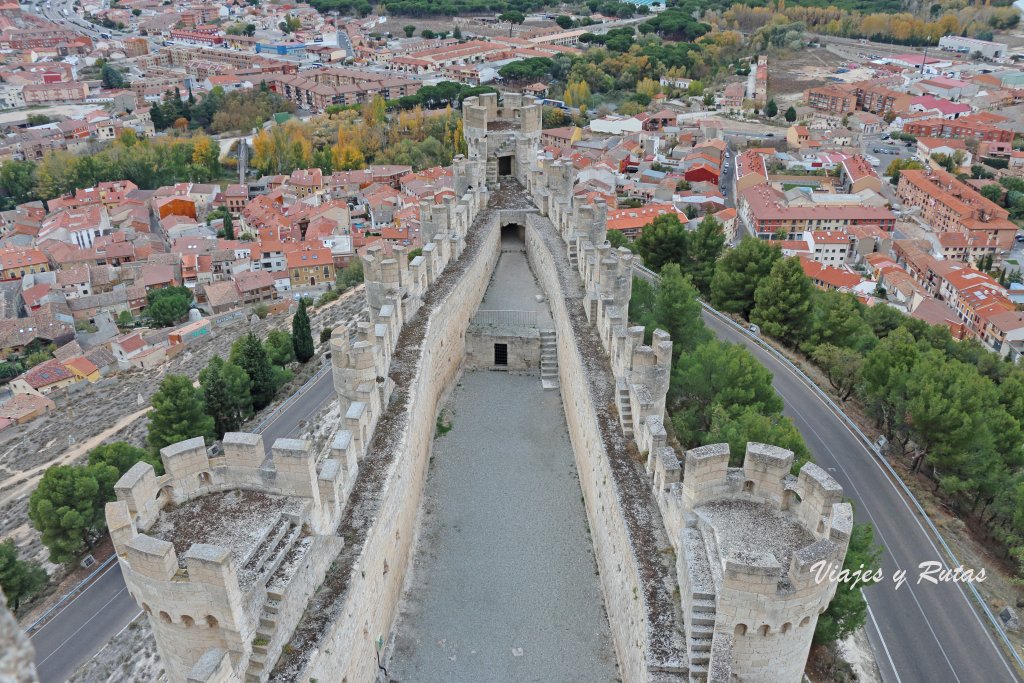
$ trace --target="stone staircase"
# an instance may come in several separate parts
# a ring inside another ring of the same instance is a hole
[[[629,391],[625,381],[621,378],[617,380],[616,395],[616,401],[624,436],[631,441],[634,435],[633,420]]]
[[[687,634],[687,644],[689,659],[690,683],[703,683],[707,681],[716,613],[715,594],[696,591],[691,594],[690,607],[692,614],[690,621],[690,628]]]
[[[558,389],[560,385],[557,360],[557,350],[556,333],[552,330],[540,330],[541,350],[541,380],[543,389]]]
[[[260,581],[268,582],[295,546],[302,533],[302,526],[299,521],[282,516],[268,534],[265,542],[260,545],[260,550],[251,557],[245,565],[247,569],[257,571]],[[260,612],[259,621],[253,640],[253,648],[245,677],[246,683],[258,683],[266,679],[268,659],[278,628],[278,607],[285,596],[267,588],[266,598]],[[275,659],[269,660],[271,666],[276,659],[275,653]],[[281,648],[281,643],[276,643],[277,648]]]
[[[270,646],[277,629],[277,617],[278,613],[277,606],[284,599],[283,595],[268,591],[266,600],[261,613],[257,630],[253,640],[253,648],[245,678],[246,683],[259,683],[263,680],[266,673],[265,669]]]
[[[683,533],[683,540],[688,567],[687,595],[683,596],[687,622],[686,635],[690,683],[707,683],[716,614],[716,598],[715,561],[709,561],[710,556],[717,558],[717,548],[712,534],[710,540],[707,531],[688,526]]]

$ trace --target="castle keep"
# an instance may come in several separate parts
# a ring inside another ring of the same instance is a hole
[[[545,373],[545,387],[560,387],[621,678],[626,681],[800,681],[817,618],[835,593],[835,583],[816,583],[809,567],[819,560],[842,564],[852,524],[852,512],[835,480],[811,463],[792,476],[793,453],[769,445],[748,443],[742,467],[730,469],[728,445],[714,444],[679,454],[668,446],[664,424],[673,341],[658,329],[648,345],[642,328],[627,323],[634,259],[628,250],[612,250],[605,239],[606,206],[574,200],[572,164],[538,156],[542,107],[529,96],[469,97],[463,105],[469,157],[454,160],[456,199],[421,206],[423,253],[410,260],[404,248],[371,247],[363,258],[368,319],[354,333],[339,327],[331,338],[333,378],[341,415],[329,448],[321,451],[295,438],[266,443],[259,434],[229,433],[215,456],[196,438],[162,449],[163,476],[141,462],[121,478],[106,514],[127,586],[153,627],[169,681],[377,681],[415,545],[415,531],[440,402],[466,365],[482,365],[478,344],[492,342],[494,322],[475,317],[499,255],[501,228],[515,225],[551,310],[552,328],[529,338],[514,335],[522,368]]]

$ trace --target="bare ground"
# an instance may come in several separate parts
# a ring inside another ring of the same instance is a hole
[[[69,679],[69,683],[109,683],[162,682],[167,680],[160,662],[155,639],[147,618],[140,615],[110,641],[103,649],[87,662]]]

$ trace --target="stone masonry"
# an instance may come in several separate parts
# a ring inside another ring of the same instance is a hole
[[[38,681],[34,662],[35,654],[29,639],[7,607],[6,598],[0,590],[0,681],[15,683],[34,683]]]
[[[161,449],[165,473],[158,476],[151,465],[139,462],[115,485],[117,500],[106,507],[107,520],[128,589],[149,619],[169,681],[177,682],[266,681],[291,640],[312,598],[345,545],[342,522],[371,438],[396,386],[388,371],[403,325],[415,317],[430,286],[463,251],[467,231],[488,198],[484,183],[457,176],[456,184],[467,189],[460,199],[430,208],[430,239],[419,256],[409,261],[402,246],[387,252],[373,245],[363,258],[370,322],[360,324],[352,338],[344,327],[336,329],[331,340],[333,377],[342,415],[328,454],[315,454],[306,440],[278,439],[267,452],[260,434],[226,433],[221,452],[213,456],[200,437]],[[458,174],[476,169],[459,158]]]
[[[590,380],[614,385],[614,403],[622,433],[644,457],[652,495],[676,558],[676,570],[686,643],[685,661],[675,668],[663,657],[647,656],[647,667],[630,667],[623,654],[630,645],[616,628],[616,595],[606,595],[623,669],[633,674],[629,679],[709,681],[800,682],[817,620],[836,592],[835,581],[816,582],[810,568],[819,560],[837,568],[843,563],[852,527],[852,511],[836,481],[818,466],[806,463],[796,477],[791,474],[793,452],[765,444],[749,443],[742,468],[729,468],[728,444],[714,444],[686,452],[682,458],[666,443],[665,402],[671,369],[672,343],[667,333],[656,329],[651,344],[644,344],[644,328],[627,326],[632,277],[632,254],[624,249],[612,250],[605,239],[606,208],[601,202],[579,205],[573,197],[574,172],[570,163],[556,160],[529,170],[528,184],[535,201],[564,243],[564,258],[576,269],[583,288],[580,303],[607,356],[611,376],[601,377],[601,368],[590,369]],[[559,351],[563,385],[581,393],[593,390],[571,376],[571,364],[563,362],[561,345]],[[558,292],[547,291],[549,300],[572,300],[563,281]],[[655,599],[650,599],[646,617],[653,623],[658,611]],[[648,629],[647,641],[650,648],[655,636]]]
[[[664,419],[672,352],[671,337],[659,329],[646,344],[643,328],[628,326],[633,254],[607,245],[605,204],[579,202],[572,196],[575,174],[571,163],[538,156],[542,107],[531,97],[508,94],[468,98],[463,105],[469,156],[453,161],[456,198],[421,206],[423,253],[410,261],[404,248],[371,246],[363,257],[369,319],[351,335],[339,328],[331,338],[333,377],[341,415],[328,453],[317,453],[303,440],[279,439],[268,450],[259,434],[226,434],[222,451],[212,455],[200,437],[162,449],[163,475],[141,462],[120,478],[106,517],[128,589],[150,620],[169,682],[375,681],[380,644],[387,642],[409,565],[437,411],[466,361],[466,333],[499,257],[501,228],[509,223],[525,227],[528,259],[551,306],[555,330],[551,343],[584,495],[620,669],[625,681],[800,681],[816,620],[836,591],[834,582],[815,583],[809,569],[816,561],[843,562],[853,517],[835,480],[811,463],[792,476],[792,453],[769,445],[749,443],[742,468],[728,468],[728,445],[717,443],[679,455],[667,446]]]

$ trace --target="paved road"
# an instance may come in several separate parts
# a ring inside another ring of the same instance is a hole
[[[36,653],[36,661],[40,680],[44,683],[62,683],[83,663],[88,660],[140,613],[137,605],[128,593],[118,563],[114,562],[107,571],[31,637]],[[301,431],[301,427],[334,397],[332,374],[328,371],[291,400],[284,410],[261,427],[265,445],[268,451],[276,439],[290,437]]]
[[[744,343],[774,375],[774,386],[785,402],[785,413],[795,420],[817,463],[835,477],[855,505],[857,520],[873,523],[877,540],[886,546],[881,565],[888,579],[865,590],[869,605],[868,633],[886,681],[910,682],[1016,682],[1020,680],[964,590],[955,584],[916,584],[921,561],[946,561],[917,516],[861,442],[804,383],[800,377],[743,334],[715,317],[705,314],[705,323],[723,340]],[[907,583],[897,591],[891,578],[896,568],[907,570]]]
[[[31,639],[36,651],[36,663],[40,680],[44,683],[56,683],[66,680],[79,666],[103,646],[111,637],[119,632],[140,613],[138,606],[128,593],[121,572],[119,563],[113,562],[103,575],[53,619],[32,635]]]

